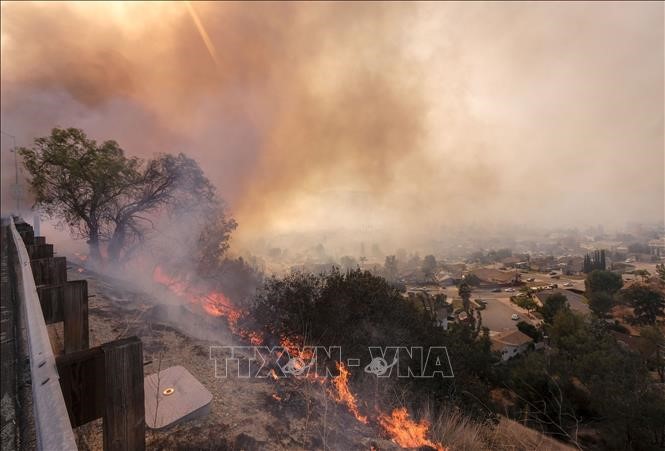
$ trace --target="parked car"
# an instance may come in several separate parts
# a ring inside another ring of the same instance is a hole
[[[496,293],[501,292],[501,289],[499,288],[494,288],[496,289],[492,289],[491,291]]]
[[[531,277],[533,278],[527,278],[526,281],[529,282],[534,282],[535,280],[535,278]]]
[[[515,292],[515,289],[513,288],[508,288],[503,291],[507,292]]]
[[[511,319],[515,321],[520,319],[520,316],[517,314],[512,314]]]
[[[574,285],[570,282],[567,282],[563,284],[563,286],[568,287],[570,287]]]

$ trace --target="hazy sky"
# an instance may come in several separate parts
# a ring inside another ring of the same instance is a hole
[[[249,4],[215,3],[114,4],[2,3],[2,128],[25,146],[55,126],[82,128],[98,140],[116,139],[129,154],[149,156],[157,152],[184,152],[196,158],[219,189],[240,224],[236,237],[246,241],[275,232],[321,229],[368,227],[427,233],[452,223],[566,225],[603,224],[622,225],[628,220],[657,221],[664,217],[664,3],[348,3],[273,3]],[[11,182],[11,143],[2,136],[3,205]]]

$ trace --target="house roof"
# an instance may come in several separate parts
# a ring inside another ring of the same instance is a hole
[[[643,354],[647,354],[651,351],[650,357],[657,352],[655,348],[651,349],[652,347],[648,341],[644,338],[640,336],[624,334],[616,331],[610,331],[614,336],[618,342],[622,344],[632,351],[637,352]]]
[[[533,341],[533,339],[519,330],[513,330],[511,331],[503,332],[491,338],[493,344],[513,346],[520,346],[529,343]]]
[[[534,294],[535,298],[536,297],[542,305],[548,297],[554,294],[558,293],[562,294],[567,298],[569,305],[571,309],[583,313],[589,313],[589,308],[585,297],[581,295],[565,289],[557,288],[557,289],[541,291]]]
[[[472,275],[473,274],[478,277],[481,281],[485,282],[496,283],[508,283],[512,282],[515,278],[515,271],[501,271],[496,269],[488,268],[479,268],[472,271]]]

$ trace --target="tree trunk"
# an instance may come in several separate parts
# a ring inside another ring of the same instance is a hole
[[[108,250],[109,260],[114,262],[118,261],[123,247],[125,242],[126,234],[126,228],[122,225],[118,225],[115,230],[111,239],[109,243]]]
[[[100,250],[99,245],[99,232],[95,229],[91,229],[89,238],[87,242],[89,249],[89,255],[92,261],[96,262],[100,262],[102,259]]]

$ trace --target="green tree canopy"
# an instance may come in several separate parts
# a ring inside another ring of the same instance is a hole
[[[658,276],[661,279],[659,280],[665,281],[665,264],[658,264],[657,266],[656,264],[656,269]]]
[[[589,306],[591,310],[594,314],[600,318],[605,318],[608,314],[614,305],[614,301],[613,296],[606,292],[599,292],[591,293],[589,301]]]
[[[543,428],[553,435],[578,443],[578,430],[587,424],[600,432],[603,449],[660,449],[665,442],[665,404],[662,391],[652,383],[643,359],[635,353],[620,346],[608,330],[604,321],[591,321],[565,308],[557,312],[547,331],[554,351],[547,355],[533,353],[515,362],[509,382],[519,396],[522,412],[515,415],[526,420],[530,425]]]
[[[424,257],[422,267],[422,271],[425,277],[429,278],[433,277],[437,266],[436,258],[432,255],[428,255]]]
[[[623,281],[621,275],[609,271],[601,270],[594,270],[588,274],[584,284],[588,295],[592,293],[603,292],[613,295],[623,286]]]
[[[108,255],[111,260],[118,260],[124,251],[136,248],[159,214],[176,215],[197,212],[219,219],[229,232],[235,227],[235,222],[225,219],[221,201],[216,197],[214,188],[195,161],[182,154],[174,155],[162,154],[149,161],[126,156],[117,143],[111,140],[99,143],[87,137],[82,130],[74,128],[63,129],[54,128],[49,136],[37,138],[31,148],[21,148],[19,152],[30,177],[30,186],[38,206],[46,215],[67,225],[74,236],[87,239],[92,259],[101,259],[100,243],[108,243]],[[217,243],[217,248],[225,250],[225,243]],[[228,238],[228,234],[222,234],[217,237]]]
[[[552,323],[556,314],[562,310],[568,310],[569,308],[568,302],[566,296],[560,293],[555,293],[545,298],[542,308],[540,306],[539,312],[542,314],[543,318],[546,323]]]
[[[342,256],[340,259],[340,265],[343,271],[348,271],[359,268],[358,267],[358,262],[354,257],[350,256]]]
[[[472,288],[466,281],[462,281],[458,287],[458,294],[462,300],[464,311],[468,314],[470,314],[470,300],[472,292]]]
[[[535,326],[531,324],[524,321],[519,321],[517,325],[518,330],[530,337],[537,342],[542,339],[542,332]]]
[[[471,273],[464,275],[464,281],[469,285],[473,287],[476,287],[480,285],[481,281],[479,277],[472,273]]]
[[[630,287],[622,291],[621,296],[633,308],[634,322],[640,324],[654,324],[659,316],[665,316],[665,298],[662,292],[645,284],[638,284]]]
[[[393,255],[385,256],[384,269],[385,276],[388,281],[393,282],[397,280],[398,274],[398,266],[396,257]]]

